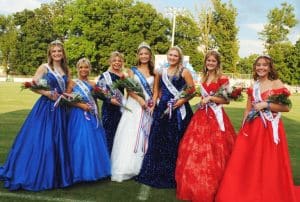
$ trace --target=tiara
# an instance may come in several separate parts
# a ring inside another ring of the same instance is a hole
[[[63,45],[63,43],[59,40],[57,39],[53,41],[49,44],[53,45],[57,45],[58,44]]]
[[[177,45],[174,46],[170,48],[174,48],[180,51],[181,52],[182,52],[182,48]]]
[[[267,55],[268,54],[264,54],[259,56],[260,57],[264,57],[269,59],[272,60],[271,56]]]
[[[145,42],[143,42],[139,44],[138,49],[138,50],[142,48],[146,48],[150,50],[151,50],[150,46]]]

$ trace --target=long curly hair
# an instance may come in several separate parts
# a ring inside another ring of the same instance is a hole
[[[256,66],[258,62],[260,59],[264,59],[268,64],[270,70],[268,74],[268,79],[270,80],[274,80],[278,79],[278,74],[275,68],[273,61],[271,57],[267,55],[262,55],[258,57],[257,57],[254,63],[253,62],[253,67],[252,72],[253,70],[253,76],[254,80],[258,80],[259,78],[258,74],[256,72]]]

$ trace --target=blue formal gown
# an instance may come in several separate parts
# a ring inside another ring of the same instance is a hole
[[[65,107],[60,106],[53,108],[54,102],[45,96],[41,96],[31,110],[18,134],[8,155],[6,162],[0,168],[0,179],[4,181],[4,186],[11,190],[23,189],[33,191],[37,191],[56,188],[66,187],[72,183],[71,175],[71,171],[69,163],[69,157],[67,152],[66,131],[66,112]],[[52,90],[57,90],[59,94],[62,92],[56,79],[52,73],[48,72],[44,77],[48,82]],[[64,83],[68,79],[64,76]]]
[[[153,122],[149,138],[149,144],[148,149],[143,161],[142,167],[140,173],[137,177],[137,181],[150,186],[160,188],[173,188],[176,186],[175,179],[175,170],[176,164],[177,154],[179,143],[190,120],[193,114],[189,103],[185,103],[186,111],[186,116],[184,120],[181,119],[181,115],[178,109],[173,110],[171,119],[169,119],[168,115],[163,116],[164,111],[167,107],[167,103],[170,99],[174,97],[169,91],[161,79],[160,82],[162,95],[159,103],[154,112],[153,118]],[[180,91],[186,83],[184,79],[180,76],[181,77],[174,77],[172,80],[172,84]]]
[[[68,123],[68,146],[70,155],[70,159],[73,176],[73,182],[88,181],[94,181],[104,177],[110,176],[110,158],[107,149],[106,141],[105,136],[105,132],[101,124],[98,120],[98,116],[89,112],[85,115],[83,109],[76,107],[72,107],[69,114]],[[88,102],[88,99],[78,85],[74,85],[73,92],[78,93],[82,96],[85,102]],[[86,82],[83,83],[91,90],[92,86]]]
[[[120,111],[120,107],[112,104],[110,103],[110,99],[108,100],[103,100],[102,109],[102,123],[105,130],[107,143],[109,154],[111,154],[115,135],[118,125],[122,115],[122,112]],[[121,78],[117,75],[113,73],[109,72],[110,75],[113,82],[119,79]],[[104,78],[102,74],[99,79],[99,80]],[[124,89],[118,89],[122,92],[124,92]],[[109,86],[106,87],[109,88]]]

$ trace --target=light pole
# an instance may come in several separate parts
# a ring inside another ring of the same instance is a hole
[[[167,8],[167,11],[168,9],[167,14],[171,14],[172,16],[172,32],[171,43],[171,47],[175,46],[174,45],[175,32],[176,24],[176,15],[183,12],[185,10],[183,9],[176,8],[172,7]]]
[[[174,38],[175,34],[176,20],[176,10],[173,10],[172,17],[173,15],[173,19],[172,32],[171,43],[171,47],[175,46],[174,45]]]

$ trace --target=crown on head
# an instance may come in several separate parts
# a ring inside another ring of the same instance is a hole
[[[258,57],[264,57],[269,59],[272,60],[271,56],[270,56],[266,54],[263,54]]]
[[[53,45],[57,45],[58,44],[63,45],[63,43],[59,40],[57,39],[53,41],[49,44]]]
[[[151,50],[150,46],[145,42],[143,42],[139,44],[138,49],[138,50],[142,48],[146,48],[150,50]]]

